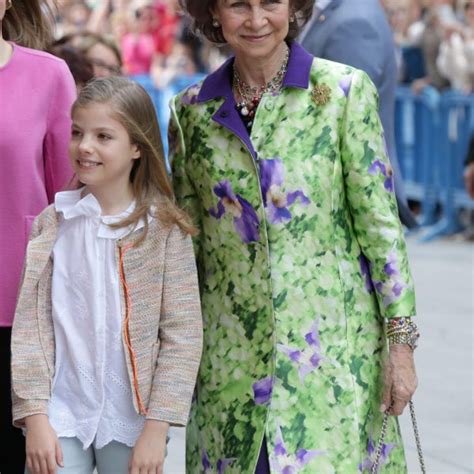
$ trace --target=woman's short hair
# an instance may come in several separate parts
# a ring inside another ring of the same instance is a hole
[[[77,36],[77,40],[76,44],[78,49],[84,53],[87,54],[89,50],[93,48],[95,45],[100,44],[104,46],[109,49],[113,53],[116,58],[119,65],[122,66],[122,59],[120,50],[116,43],[110,38],[96,33],[86,31],[81,33]]]
[[[94,77],[92,65],[83,54],[71,45],[62,43],[55,43],[49,48],[48,52],[64,60],[68,66],[74,79],[76,86],[81,87]]]
[[[194,31],[203,35],[209,40],[214,43],[226,43],[221,28],[213,26],[213,19],[211,11],[216,7],[218,0],[180,0],[181,7],[188,13],[192,20],[192,27]],[[289,40],[296,39],[304,25],[308,22],[312,15],[315,0],[290,0],[290,5],[291,13],[295,15],[296,21],[290,22],[288,35],[286,39]]]

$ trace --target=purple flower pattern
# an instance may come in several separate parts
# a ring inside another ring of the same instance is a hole
[[[374,283],[375,288],[382,297],[383,305],[386,307],[398,300],[401,296],[403,291],[407,286],[405,282],[403,282],[400,271],[396,252],[393,249],[389,254],[383,269],[388,278],[386,282],[376,281]]]
[[[390,192],[394,192],[394,188],[393,171],[390,165],[386,164],[379,160],[376,160],[368,169],[369,174],[375,175],[379,170],[385,178],[384,185],[385,189]]]
[[[285,444],[280,427],[278,426],[275,441],[275,446],[274,451],[270,457],[270,463],[272,471],[281,474],[296,474],[311,461],[318,456],[327,454],[325,452],[317,450],[298,449],[295,454],[289,454]]]
[[[368,455],[366,459],[358,466],[358,471],[362,472],[366,471],[371,472],[375,461],[376,451],[374,443],[372,436],[370,436],[368,441],[368,445],[367,449]],[[394,448],[396,444],[385,444],[385,442],[382,446],[381,455],[380,459],[378,472],[380,471],[380,467],[385,464],[390,460],[388,459],[391,452]]]
[[[273,377],[269,376],[265,378],[254,383],[252,387],[254,394],[254,398],[255,404],[260,405],[265,405],[270,402],[273,388]]]
[[[182,97],[182,102],[187,105],[194,105],[197,101],[201,86],[201,84],[194,84],[188,88]]]
[[[229,458],[219,459],[214,467],[210,460],[208,455],[205,449],[202,449],[201,458],[203,470],[205,474],[224,474],[227,467],[231,465],[236,459],[234,458]]]
[[[282,344],[278,344],[277,348],[288,356],[291,362],[298,366],[298,371],[301,381],[304,382],[306,376],[317,369],[320,365],[321,361],[325,359],[321,352],[319,334],[318,329],[319,325],[319,321],[317,318],[312,325],[309,332],[305,336],[307,347],[301,350],[292,348]]]
[[[238,194],[235,194],[229,181],[223,180],[214,187],[214,193],[219,199],[216,209],[210,208],[209,212],[211,216],[219,220],[228,212],[233,216],[234,226],[241,238],[243,242],[247,244],[253,242],[259,241],[259,220],[257,215],[251,204]]]
[[[299,199],[302,205],[307,205],[311,202],[305,195],[302,190],[297,190],[293,192],[289,192],[285,193],[282,189],[284,185],[285,175],[285,168],[280,158],[260,160],[260,179],[261,187],[264,203],[269,221],[273,224],[286,223],[290,221],[292,217],[289,207]]]
[[[368,292],[371,293],[374,291],[374,288],[371,276],[370,269],[370,264],[367,259],[363,254],[360,254],[359,259],[359,263],[362,275],[364,279],[365,283],[365,287]]]
[[[339,85],[340,89],[344,92],[345,97],[348,97],[350,90],[353,76],[354,75],[350,74],[345,76],[339,81]]]

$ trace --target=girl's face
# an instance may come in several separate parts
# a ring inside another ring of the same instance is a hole
[[[218,0],[216,9],[213,13],[213,17],[218,20],[222,28],[224,38],[237,56],[246,57],[254,59],[263,59],[271,57],[284,41],[289,31],[290,11],[290,0]]]
[[[114,189],[123,185],[124,191],[128,190],[131,171],[135,160],[140,158],[140,152],[137,146],[131,143],[129,135],[125,127],[111,115],[111,106],[106,103],[94,103],[76,109],[73,116],[72,134],[69,147],[69,152],[72,166],[79,180],[86,185],[93,193],[94,189],[102,190],[107,188]]]

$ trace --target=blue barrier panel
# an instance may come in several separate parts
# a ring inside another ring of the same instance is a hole
[[[438,201],[436,166],[432,166],[435,159],[440,122],[438,109],[439,95],[433,90],[428,90],[419,96],[415,96],[408,87],[400,87],[397,92],[395,123],[396,144],[398,157],[405,186],[407,197],[421,203],[421,215],[419,219],[421,225],[429,225],[434,223],[436,218],[435,211]]]
[[[442,219],[428,231],[422,240],[429,241],[445,235],[450,235],[463,229],[459,219],[459,211],[463,208],[469,208],[474,209],[474,201],[470,199],[464,188],[463,175],[465,158],[467,151],[469,138],[474,129],[473,124],[472,112],[474,108],[474,96],[469,96],[453,91],[448,91],[443,94],[440,106],[442,121],[442,127],[440,131],[441,143],[439,150],[440,157],[439,161],[440,199],[443,211]]]
[[[461,230],[458,218],[460,208],[474,208],[474,201],[470,199],[464,188],[463,177],[464,162],[467,151],[469,138],[474,129],[474,95],[464,95],[455,91],[448,91],[440,94],[432,88],[427,88],[418,96],[414,96],[408,87],[400,87],[397,93],[396,113],[395,122],[397,151],[408,197],[421,203],[422,211],[421,224],[431,226],[421,240],[426,241]],[[442,208],[441,220],[436,222],[436,207],[439,203]]]

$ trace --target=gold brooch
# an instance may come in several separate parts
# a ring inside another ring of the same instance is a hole
[[[312,97],[315,103],[319,106],[323,106],[327,104],[330,100],[331,96],[331,90],[329,86],[325,84],[318,84],[314,86],[312,93]]]

